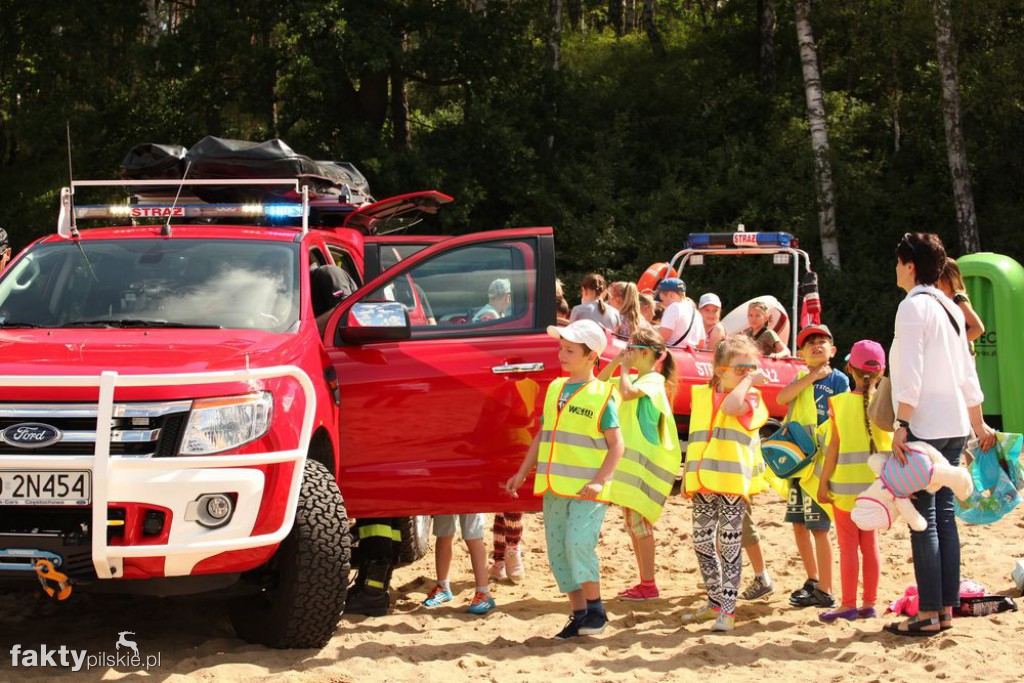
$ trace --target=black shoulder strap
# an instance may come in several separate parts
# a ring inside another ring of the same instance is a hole
[[[935,294],[925,291],[920,291],[913,295],[915,296],[920,295],[926,295],[932,298],[942,309],[957,335],[960,336],[960,328],[954,318],[946,307],[941,302]]]
[[[675,346],[684,339],[685,339],[692,328],[698,313],[696,307],[692,305],[691,310],[691,319],[689,325],[681,336],[675,340],[669,343],[668,346]]]

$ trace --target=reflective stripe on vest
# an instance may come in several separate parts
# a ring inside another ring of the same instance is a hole
[[[831,397],[830,403],[840,441],[839,453],[835,470],[829,482],[829,490],[834,494],[834,506],[848,512],[852,510],[857,496],[869,487],[876,477],[868,464],[871,446],[865,421],[864,399],[861,393],[844,393]],[[872,428],[876,446],[882,451],[891,449],[891,434]]]
[[[665,378],[660,374],[652,372],[637,378],[632,385],[648,398],[659,415],[657,444],[653,444],[644,436],[639,424],[639,408],[642,396],[634,400],[623,401],[619,410],[620,423],[625,447],[624,455],[613,476],[612,502],[640,513],[652,524],[660,517],[667,499],[673,488],[682,457],[672,407],[665,390]]]
[[[574,392],[559,411],[558,402],[568,378],[561,377],[554,380],[549,387],[544,401],[543,424],[534,489],[536,496],[549,491],[559,496],[576,498],[580,489],[594,478],[607,456],[607,443],[600,429],[601,416],[611,396],[612,385],[595,379],[588,382]],[[614,482],[608,482],[597,497],[598,501],[609,502]]]
[[[685,490],[688,495],[701,492],[748,496],[754,490],[762,490],[762,485],[752,486],[752,480],[756,471],[755,457],[760,457],[757,431],[767,418],[767,408],[761,398],[750,421],[751,428],[744,427],[737,417],[728,415],[714,408],[714,389],[707,385],[692,386],[690,430],[686,455]],[[752,392],[760,394],[757,389],[751,388]]]

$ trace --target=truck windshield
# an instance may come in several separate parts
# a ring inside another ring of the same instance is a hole
[[[295,328],[299,315],[298,245],[265,241],[167,239],[123,239],[39,244],[10,267],[0,281],[0,328],[121,327],[176,327],[252,329],[282,332]]]

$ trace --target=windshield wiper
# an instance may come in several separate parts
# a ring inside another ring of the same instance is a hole
[[[198,324],[163,320],[141,319],[129,319],[100,319],[69,322],[61,326],[65,328],[76,327],[135,328],[180,328],[203,329],[223,329],[221,325]]]
[[[5,321],[0,323],[0,327],[5,328],[38,328],[43,327],[39,324],[17,321]]]

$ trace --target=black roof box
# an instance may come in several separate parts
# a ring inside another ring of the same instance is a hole
[[[312,197],[343,195],[347,191],[354,198],[359,196],[372,201],[368,181],[355,166],[347,162],[317,161],[296,152],[280,139],[271,139],[260,143],[207,136],[187,150],[179,145],[144,143],[132,148],[121,164],[122,177],[133,179],[181,179],[187,166],[190,179],[222,179],[295,178],[305,181]],[[190,191],[202,200],[213,203],[230,203],[264,201],[268,199],[298,200],[294,188],[277,186],[215,186],[193,186]],[[173,186],[155,188],[129,188],[131,193],[144,194],[172,190]]]

